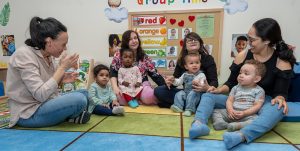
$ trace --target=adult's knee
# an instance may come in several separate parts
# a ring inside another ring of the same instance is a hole
[[[201,97],[201,101],[215,101],[215,99],[214,99],[216,94],[210,93],[204,93]]]
[[[154,88],[154,95],[157,97],[161,96],[161,95],[164,90],[163,91],[164,87],[165,86],[156,86],[158,87]]]
[[[85,108],[86,107],[88,103],[88,99],[87,99],[86,95],[80,92],[74,92],[74,94],[72,94],[72,98],[71,96],[69,102],[70,100],[73,104],[73,105],[77,106],[81,108]]]

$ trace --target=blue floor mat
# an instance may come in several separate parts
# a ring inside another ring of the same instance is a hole
[[[201,140],[197,139],[195,140],[185,139],[185,150],[188,151],[199,151],[197,150],[206,151],[226,151],[226,149],[223,141],[209,140]],[[252,151],[256,150],[265,151],[269,150],[274,151],[298,151],[296,148],[291,145],[285,144],[275,144],[257,143],[252,143],[248,144],[243,144],[233,148],[232,151],[240,151],[238,150],[245,151]]]
[[[0,132],[0,150],[4,151],[5,150],[14,151],[14,150],[18,151],[22,150],[23,151],[38,151],[43,150],[48,151],[59,150],[61,149],[67,144],[73,140],[81,134],[82,133],[76,132],[67,132],[47,131],[25,130],[2,129],[1,129]]]
[[[77,151],[90,150],[113,151],[145,151],[143,150],[150,151],[180,151],[180,138],[164,137],[151,136],[135,135],[122,134],[104,133],[87,133],[71,145],[65,149],[67,150],[65,151]]]

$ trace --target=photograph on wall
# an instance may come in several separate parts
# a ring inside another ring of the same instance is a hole
[[[250,48],[247,36],[247,34],[232,34],[232,40],[231,53],[231,57],[234,58],[235,58],[236,55],[241,52]]]
[[[158,58],[160,59],[157,58],[153,58],[152,61],[155,67],[158,68],[165,68],[166,66],[166,61],[167,60],[163,59]]]
[[[212,55],[213,49],[213,45],[209,44],[204,44],[204,46],[207,51],[209,55]]]
[[[109,57],[113,57],[115,53],[116,52],[120,50],[121,46],[121,40],[122,34],[110,34],[108,39],[109,43]]]
[[[176,60],[174,59],[168,59],[167,62],[167,66],[168,64],[167,69],[170,70],[174,70],[176,65]]]
[[[151,57],[166,57],[166,49],[164,48],[145,48],[144,50],[147,55]]]
[[[178,39],[178,28],[170,28],[172,29],[168,29],[168,38],[169,40]]]
[[[191,32],[192,32],[192,28],[182,28],[182,39],[184,39],[187,34]]]
[[[1,35],[1,39],[2,53],[3,56],[11,56],[15,51],[16,50],[15,45],[15,40],[14,35]]]
[[[177,46],[167,46],[167,56],[176,57],[177,55]]]

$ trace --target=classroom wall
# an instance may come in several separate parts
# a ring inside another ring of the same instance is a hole
[[[108,7],[107,0],[28,0],[24,1],[16,0],[4,0],[0,2],[0,10],[8,2],[10,3],[11,13],[9,22],[7,26],[0,26],[0,34],[11,34],[15,35],[16,47],[23,45],[25,40],[29,37],[28,28],[30,19],[34,16],[47,17],[55,17],[68,27],[69,38],[68,51],[72,53],[79,53],[82,58],[93,58],[97,61],[109,65],[112,59],[108,57],[108,35],[112,33],[122,33],[128,28],[128,24],[127,20],[117,23],[108,20],[104,13],[104,9]],[[247,33],[252,24],[257,20],[266,17],[270,17],[274,18],[281,24],[284,41],[297,47],[295,52],[298,62],[300,59],[300,40],[299,36],[300,30],[300,8],[300,1],[294,0],[246,0],[248,3],[248,8],[245,12],[241,12],[231,15],[224,12],[224,23],[222,43],[221,66],[219,80],[221,84],[226,80],[229,74],[229,67],[231,63],[228,59],[230,55],[232,38],[232,34]],[[122,0],[121,7],[127,8],[129,12],[150,11],[184,10],[193,9],[202,9],[223,8],[225,3],[220,0],[209,0],[205,3],[189,4],[182,2],[185,0],[174,0],[174,3],[169,5],[161,5],[149,4],[139,5],[136,0]],[[9,58],[0,56],[1,61]]]

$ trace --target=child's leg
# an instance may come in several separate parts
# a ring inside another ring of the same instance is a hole
[[[101,105],[96,105],[93,111],[94,114],[101,115],[110,115],[108,116],[114,115],[112,111],[112,108],[110,109]]]
[[[198,105],[200,101],[201,95],[204,93],[196,92],[192,90],[187,96],[186,99],[186,104],[185,111],[187,111],[187,110],[192,112],[195,113],[196,109],[196,108]]]
[[[256,114],[255,116],[245,117],[247,118],[242,119],[237,122],[233,122],[228,124],[227,130],[230,131],[234,131],[239,130],[249,124],[253,121],[256,116],[257,118]]]
[[[186,95],[184,91],[182,90],[180,91],[175,94],[174,103],[171,107],[171,110],[175,112],[183,112],[184,102],[186,98]]]
[[[134,97],[138,100],[142,99],[141,98],[141,95],[142,91],[141,91]]]
[[[123,94],[124,98],[127,103],[133,99],[133,97],[131,97],[131,96],[124,93]]]
[[[228,125],[228,115],[226,109],[214,109],[212,116],[213,124],[214,129],[217,130],[222,130],[227,129]]]
[[[129,95],[123,93],[123,95],[125,99],[130,107],[135,108],[139,106],[139,105],[136,100],[132,99],[134,98]]]

